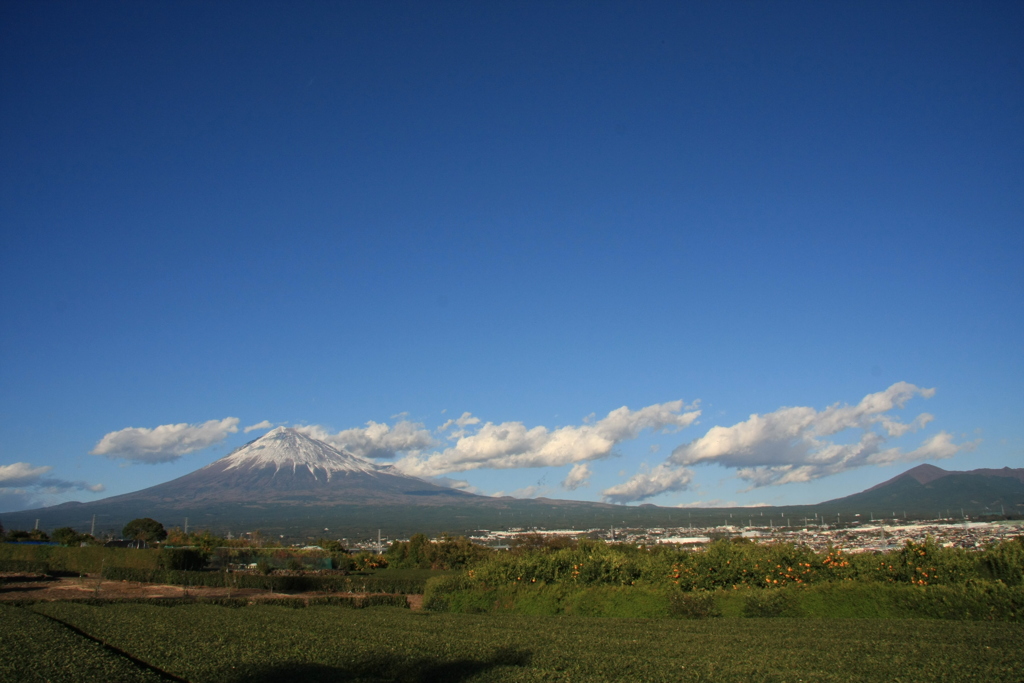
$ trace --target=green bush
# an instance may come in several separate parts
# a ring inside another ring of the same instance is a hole
[[[330,558],[331,564],[331,568],[337,570],[346,570],[350,571],[356,569],[356,564],[354,558],[346,552],[332,552]]]
[[[391,544],[386,553],[388,566],[396,568],[444,569],[462,569],[476,564],[494,553],[492,549],[473,543],[462,536],[455,538],[444,536],[438,541],[430,541],[425,534],[415,534],[406,542],[398,541]]]
[[[980,553],[978,558],[979,572],[987,579],[1000,581],[1009,586],[1019,586],[1024,584],[1024,538],[1020,536],[988,547]]]
[[[612,586],[596,586],[579,588],[563,586],[523,586],[517,590],[515,611],[522,614],[529,613],[521,607],[528,604],[533,594],[555,593],[558,601],[554,606],[560,608],[550,614],[561,614],[583,616],[627,618],[664,618],[668,616],[668,598],[662,589],[646,587]],[[559,589],[565,590],[563,594],[558,594]]]
[[[708,592],[692,592],[686,593],[679,591],[673,591],[669,596],[669,614],[674,617],[689,619],[699,619],[723,616],[721,610],[717,604],[714,593]]]
[[[743,607],[743,616],[748,618],[769,617],[797,617],[802,616],[803,612],[793,591],[784,589],[763,590],[752,591],[746,596]]]
[[[207,557],[205,553],[199,550],[190,548],[165,548],[160,551],[158,561],[159,567],[163,569],[189,571],[197,571],[202,570],[205,566],[207,561]]]
[[[981,578],[978,572],[978,556],[963,549],[942,547],[929,537],[922,543],[907,542],[903,547],[881,555],[864,555],[857,557],[857,578],[925,586],[962,584],[971,579]]]
[[[1024,621],[1024,590],[1020,587],[1010,587],[998,582],[974,582],[961,586],[906,587],[889,595],[893,604],[904,613],[920,618],[975,620]]]
[[[425,583],[424,591],[423,608],[436,611],[448,611],[452,605],[451,600],[453,594],[472,589],[476,583],[466,574],[459,574],[438,576],[430,579]]]

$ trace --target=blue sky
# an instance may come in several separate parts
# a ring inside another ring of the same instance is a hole
[[[120,493],[163,482],[211,462],[274,425],[290,425],[409,471],[483,492],[667,505],[808,503],[853,493],[924,461],[952,470],[1024,465],[1024,7],[1019,3],[324,3],[45,3],[0,5],[0,498],[0,511]]]

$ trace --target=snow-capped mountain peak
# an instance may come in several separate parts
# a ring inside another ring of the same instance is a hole
[[[240,469],[259,469],[274,467],[276,472],[284,470],[294,474],[298,470],[306,469],[317,479],[321,474],[329,480],[332,474],[338,472],[357,472],[374,474],[386,469],[346,451],[337,449],[322,441],[316,440],[290,428],[278,427],[259,438],[237,449],[208,467],[218,466],[225,471]]]

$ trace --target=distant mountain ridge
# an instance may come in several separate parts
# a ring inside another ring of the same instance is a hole
[[[983,515],[1024,514],[1024,468],[981,469],[966,471],[948,471],[930,464],[922,464],[864,491],[841,498],[820,503],[817,507],[829,510],[866,511],[883,515],[895,512],[912,516],[939,517],[964,514]]]
[[[29,529],[38,520],[41,528],[51,530],[65,525],[87,532],[95,521],[97,533],[118,533],[126,522],[137,517],[152,517],[171,527],[190,520],[192,528],[206,528],[218,533],[256,529],[293,538],[315,538],[329,531],[332,537],[372,537],[380,528],[391,534],[466,532],[478,529],[529,528],[569,528],[731,526],[753,518],[752,508],[677,508],[652,505],[624,506],[598,502],[482,496],[433,484],[334,447],[292,429],[280,427],[208,465],[176,479],[138,491],[85,503],[76,502],[0,515],[8,529]],[[757,508],[757,518],[797,520],[837,514],[843,518],[932,518],[957,514],[972,515],[1024,514],[1024,469],[982,469],[958,473],[924,463],[864,491],[818,504]]]
[[[998,469],[986,468],[964,471],[949,471],[930,464],[921,464],[893,478],[865,490],[864,493],[885,487],[903,478],[911,478],[921,484],[926,485],[941,478],[952,475],[976,475],[990,477],[1008,477],[1024,482],[1024,468],[1012,468],[1006,467]]]

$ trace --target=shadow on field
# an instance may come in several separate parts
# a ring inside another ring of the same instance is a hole
[[[223,680],[232,682],[265,683],[288,681],[301,681],[305,683],[321,683],[341,681],[365,681],[403,683],[455,683],[465,680],[496,667],[505,666],[525,667],[530,664],[531,652],[511,649],[500,649],[488,659],[463,659],[448,661],[435,658],[397,658],[389,656],[378,656],[365,658],[347,666],[334,666],[311,663],[289,663],[260,667],[239,667],[224,673]]]

